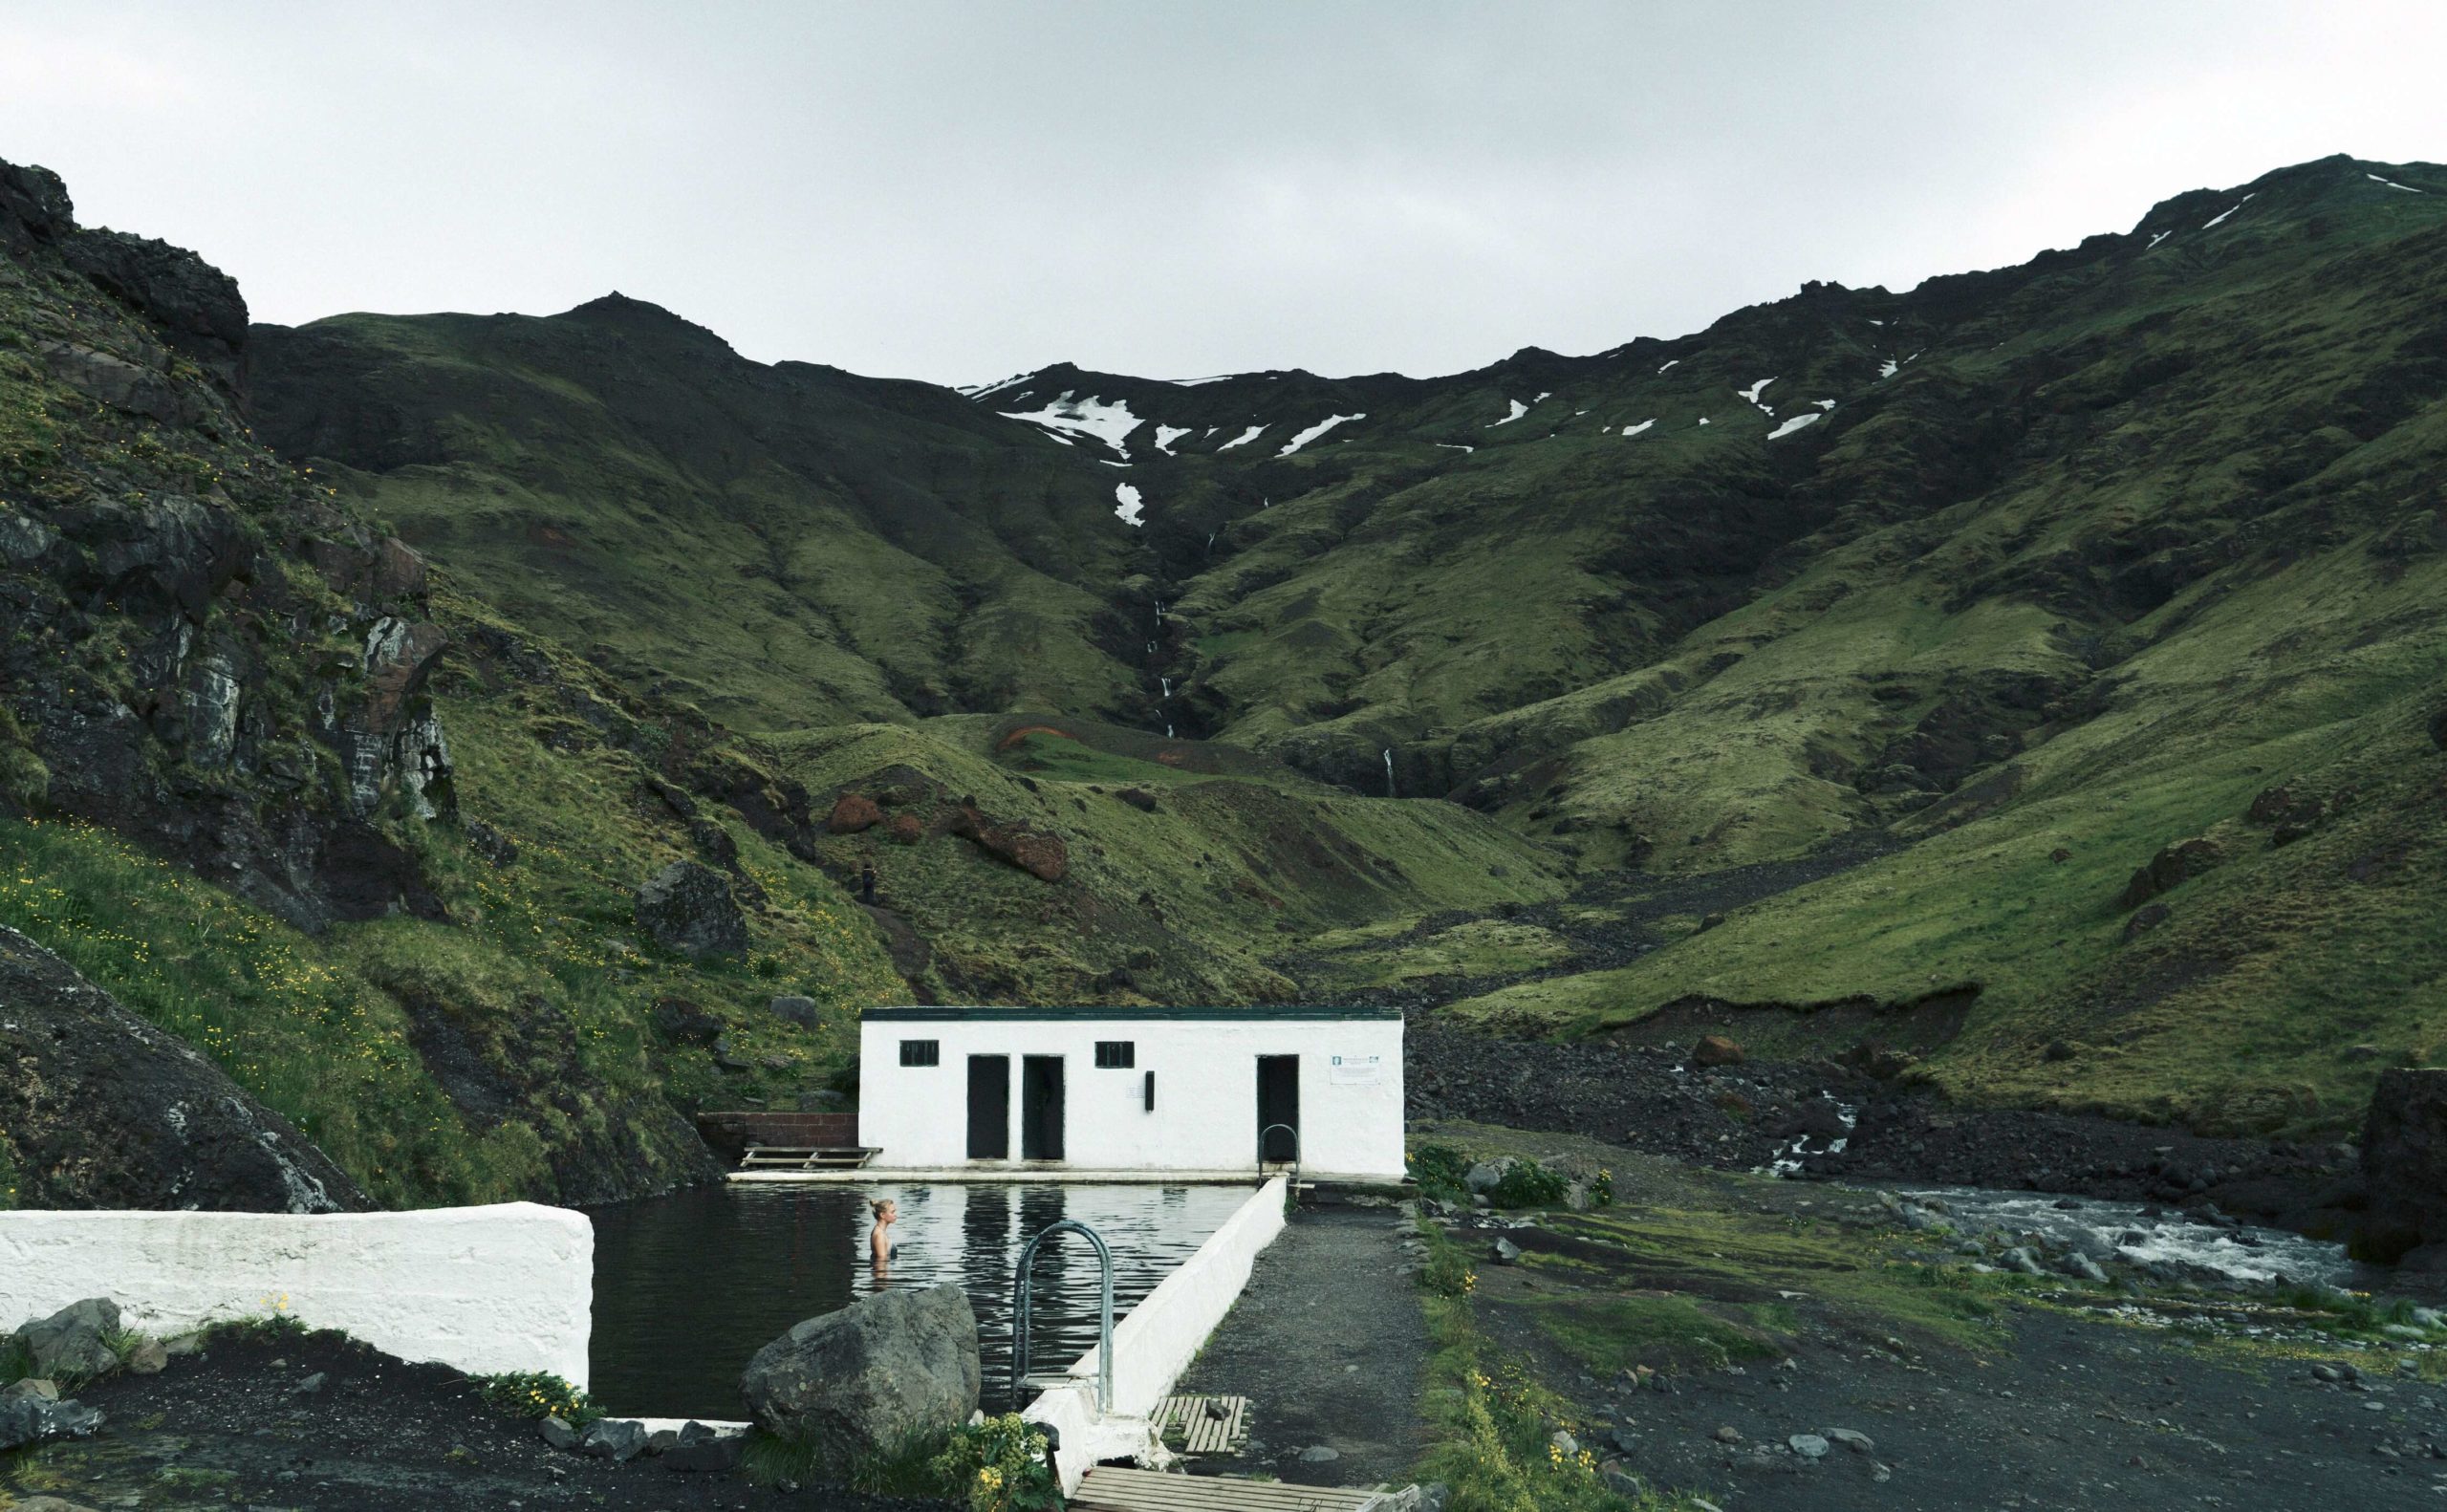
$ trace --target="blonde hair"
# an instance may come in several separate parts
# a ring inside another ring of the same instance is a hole
[[[895,1199],[887,1198],[877,1198],[870,1199],[871,1216],[880,1217],[885,1209],[896,1206]]]

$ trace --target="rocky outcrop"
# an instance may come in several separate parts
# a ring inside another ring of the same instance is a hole
[[[2447,1270],[2447,1069],[2399,1069],[2382,1071],[2374,1089],[2360,1149],[2368,1206],[2357,1250],[2370,1259],[2392,1262],[2401,1258],[2419,1268]]]
[[[358,1211],[374,1206],[352,1179],[279,1115],[267,1109],[192,1048],[138,1018],[62,961],[14,931],[0,927],[0,1132],[20,1173],[18,1202],[29,1207],[88,1207],[290,1212]]]
[[[896,1453],[961,1425],[976,1410],[982,1382],[976,1320],[964,1293],[953,1285],[885,1290],[834,1313],[804,1321],[759,1350],[748,1364],[740,1384],[752,1419],[767,1434],[810,1444],[829,1466],[848,1466]]]
[[[694,960],[745,957],[749,943],[746,920],[724,875],[694,861],[679,861],[670,864],[636,891],[636,917],[639,926],[658,946]]]
[[[880,808],[875,801],[857,793],[842,793],[827,817],[826,828],[831,834],[844,834],[861,832],[883,821],[884,816]]]
[[[1050,883],[1064,879],[1068,871],[1068,849],[1061,837],[1018,824],[1001,822],[988,817],[973,806],[964,805],[952,820],[950,832],[971,841],[984,853]]]
[[[2197,837],[2167,846],[2135,872],[2118,899],[2118,908],[2131,910],[2215,868],[2224,857],[2223,850],[2213,841]]]
[[[29,1321],[15,1330],[12,1339],[24,1356],[32,1376],[48,1379],[90,1379],[115,1370],[120,1363],[109,1341],[121,1328],[121,1308],[108,1298],[88,1298],[65,1307],[47,1317]]]

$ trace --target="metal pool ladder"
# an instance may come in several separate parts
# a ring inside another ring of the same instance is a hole
[[[1017,1263],[1013,1285],[1013,1336],[1010,1372],[1010,1411],[1020,1410],[1022,1388],[1029,1383],[1032,1268],[1038,1250],[1048,1238],[1067,1230],[1084,1235],[1095,1249],[1100,1266],[1100,1310],[1098,1354],[1097,1413],[1100,1417],[1110,1411],[1113,1400],[1114,1268],[1109,1245],[1094,1228],[1076,1220],[1058,1220],[1034,1236],[1024,1248]]]
[[[1299,1189],[1300,1155],[1301,1143],[1299,1131],[1293,1126],[1284,1123],[1274,1123],[1261,1130],[1258,1138],[1258,1172],[1262,1181],[1268,1162],[1265,1154],[1267,1135],[1279,1129],[1291,1135],[1294,1148],[1290,1165],[1288,1192],[1295,1197]]]

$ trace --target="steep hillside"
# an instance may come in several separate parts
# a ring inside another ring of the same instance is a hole
[[[251,440],[240,405],[246,310],[233,284],[191,254],[132,236],[78,228],[56,177],[0,163],[0,922],[54,956],[25,966],[24,1010],[104,1023],[123,1009],[192,1047],[251,1097],[232,1116],[304,1134],[376,1200],[605,1199],[705,1177],[711,1161],[682,1113],[704,1099],[790,1098],[819,1089],[853,1052],[857,1007],[904,995],[877,934],[830,879],[787,850],[793,787],[702,715],[622,689],[596,668],[428,576],[420,555],[361,521],[325,477],[281,461]],[[212,1166],[231,1121],[164,1118],[141,1080],[178,1094],[216,1079],[150,1042],[113,1064],[105,1051],[27,1060],[0,1090],[0,1202],[92,1201],[194,1166],[193,1199],[258,1205],[262,1181]],[[637,885],[686,856],[701,856],[742,908],[747,950],[699,959],[657,946],[636,915]],[[97,1076],[128,1100],[60,1095]],[[792,992],[812,1000],[793,1021],[768,1005]],[[117,1001],[96,1008],[66,967]],[[113,1163],[145,1150],[153,1177]]]

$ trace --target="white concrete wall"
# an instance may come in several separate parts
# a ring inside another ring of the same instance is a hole
[[[1141,1455],[1154,1446],[1149,1418],[1231,1307],[1247,1282],[1255,1257],[1285,1228],[1285,1177],[1268,1178],[1206,1242],[1115,1325],[1114,1340],[1114,1400],[1104,1415],[1095,1410],[1100,1353],[1094,1348],[1066,1370],[1072,1383],[1047,1391],[1022,1412],[1025,1418],[1053,1425],[1062,1440],[1055,1457],[1066,1495],[1075,1491],[1082,1476],[1100,1459]]]
[[[0,1211],[0,1329],[11,1329],[87,1297],[107,1296],[119,1304],[127,1326],[151,1334],[173,1334],[209,1322],[283,1311],[312,1327],[336,1328],[410,1361],[438,1361],[469,1373],[543,1371],[587,1385],[594,1239],[590,1220],[573,1211],[524,1202],[480,1207],[356,1215],[109,1211]]]
[[[1020,1163],[1023,1056],[1052,1054],[1066,1060],[1066,1165],[1076,1169],[1233,1172],[1255,1169],[1257,1057],[1283,1053],[1300,1056],[1300,1159],[1305,1172],[1397,1179],[1404,1174],[1402,1023],[1399,1019],[1267,1019],[1261,1014],[1214,1020],[1063,1019],[1012,1010],[1010,1016],[919,1020],[870,1018],[861,1026],[860,1142],[880,1149],[876,1164],[902,1169],[966,1166],[967,1060],[974,1053],[1010,1056],[1009,1163]],[[1136,1046],[1136,1065],[1128,1069],[1098,1069],[1094,1046],[1103,1040],[1129,1040]],[[901,1040],[938,1040],[941,1064],[921,1069],[899,1065]],[[1156,1109],[1143,1107],[1144,1077],[1156,1072]]]

